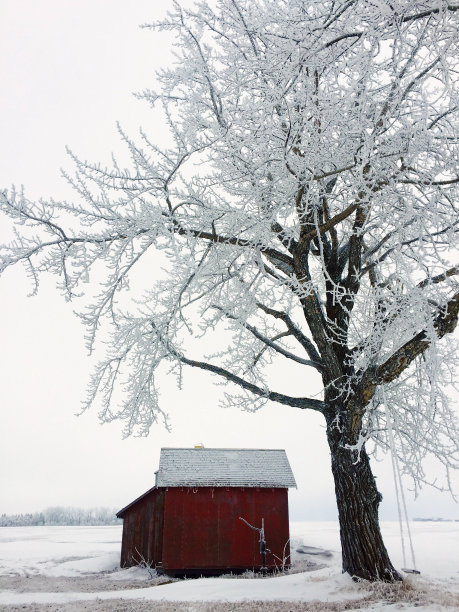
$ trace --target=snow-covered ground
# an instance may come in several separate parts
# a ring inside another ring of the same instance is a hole
[[[0,528],[0,575],[11,574],[18,574],[22,576],[41,574],[47,576],[78,576],[85,573],[93,573],[112,570],[119,565],[119,556],[121,543],[122,526],[105,526],[95,527],[91,526],[73,527],[68,526],[44,527],[6,527]]]
[[[250,602],[279,602],[268,609],[282,610],[280,602],[303,602],[304,609],[327,610],[429,610],[451,610],[459,608],[459,522],[416,522],[411,525],[418,568],[422,571],[421,576],[411,577],[403,587],[385,587],[353,583],[349,577],[341,574],[338,525],[334,522],[292,522],[291,527],[292,551],[302,544],[331,551],[331,556],[293,554],[293,561],[298,567],[309,566],[308,571],[270,578],[232,579],[228,577],[173,581],[165,584],[163,580],[151,580],[147,572],[139,568],[120,570],[118,566],[120,549],[121,527],[48,527],[0,528],[0,609],[17,609],[34,604],[33,609],[86,609],[89,601],[93,610],[115,610],[115,602],[129,601],[129,610],[142,609],[143,602],[201,602],[197,607],[174,608],[188,610],[205,610],[205,602],[245,602],[237,609],[249,609]],[[385,541],[395,566],[399,568],[403,566],[398,523],[382,523]]]

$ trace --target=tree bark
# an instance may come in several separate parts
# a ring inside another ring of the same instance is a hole
[[[349,573],[353,579],[365,579],[371,581],[381,580],[387,582],[403,580],[391,563],[379,528],[378,509],[382,496],[378,491],[370,465],[369,457],[363,447],[359,454],[346,448],[343,442],[343,429],[335,419],[327,418],[327,437],[331,453],[332,471],[334,477],[336,497],[339,517],[343,572]]]

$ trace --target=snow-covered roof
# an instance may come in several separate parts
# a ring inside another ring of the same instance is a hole
[[[206,486],[223,487],[269,487],[280,488],[297,487],[285,450],[275,449],[242,449],[204,448],[161,448],[159,468],[156,483],[157,487]]]

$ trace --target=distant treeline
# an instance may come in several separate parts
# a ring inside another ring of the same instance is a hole
[[[63,525],[67,526],[88,525],[98,526],[99,525],[116,525],[122,523],[121,519],[116,519],[116,510],[105,507],[89,508],[89,509],[55,506],[57,507],[50,507],[40,512],[32,513],[8,515],[4,514],[0,515],[0,527],[24,526]]]
[[[435,518],[424,518],[416,517],[412,519],[414,520],[412,521],[425,522],[459,522],[459,519],[455,519]]]

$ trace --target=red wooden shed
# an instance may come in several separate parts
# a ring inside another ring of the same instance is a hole
[[[288,488],[297,486],[284,450],[264,449],[215,449],[197,448],[162,448],[155,486],[118,512],[117,517],[124,519],[121,558],[121,567],[136,565],[142,560],[170,575],[215,575],[223,573],[262,569],[264,561],[268,571],[280,566],[289,553]],[[260,530],[263,524],[266,544],[266,555],[262,555],[263,542],[260,532],[251,528],[247,523]]]

